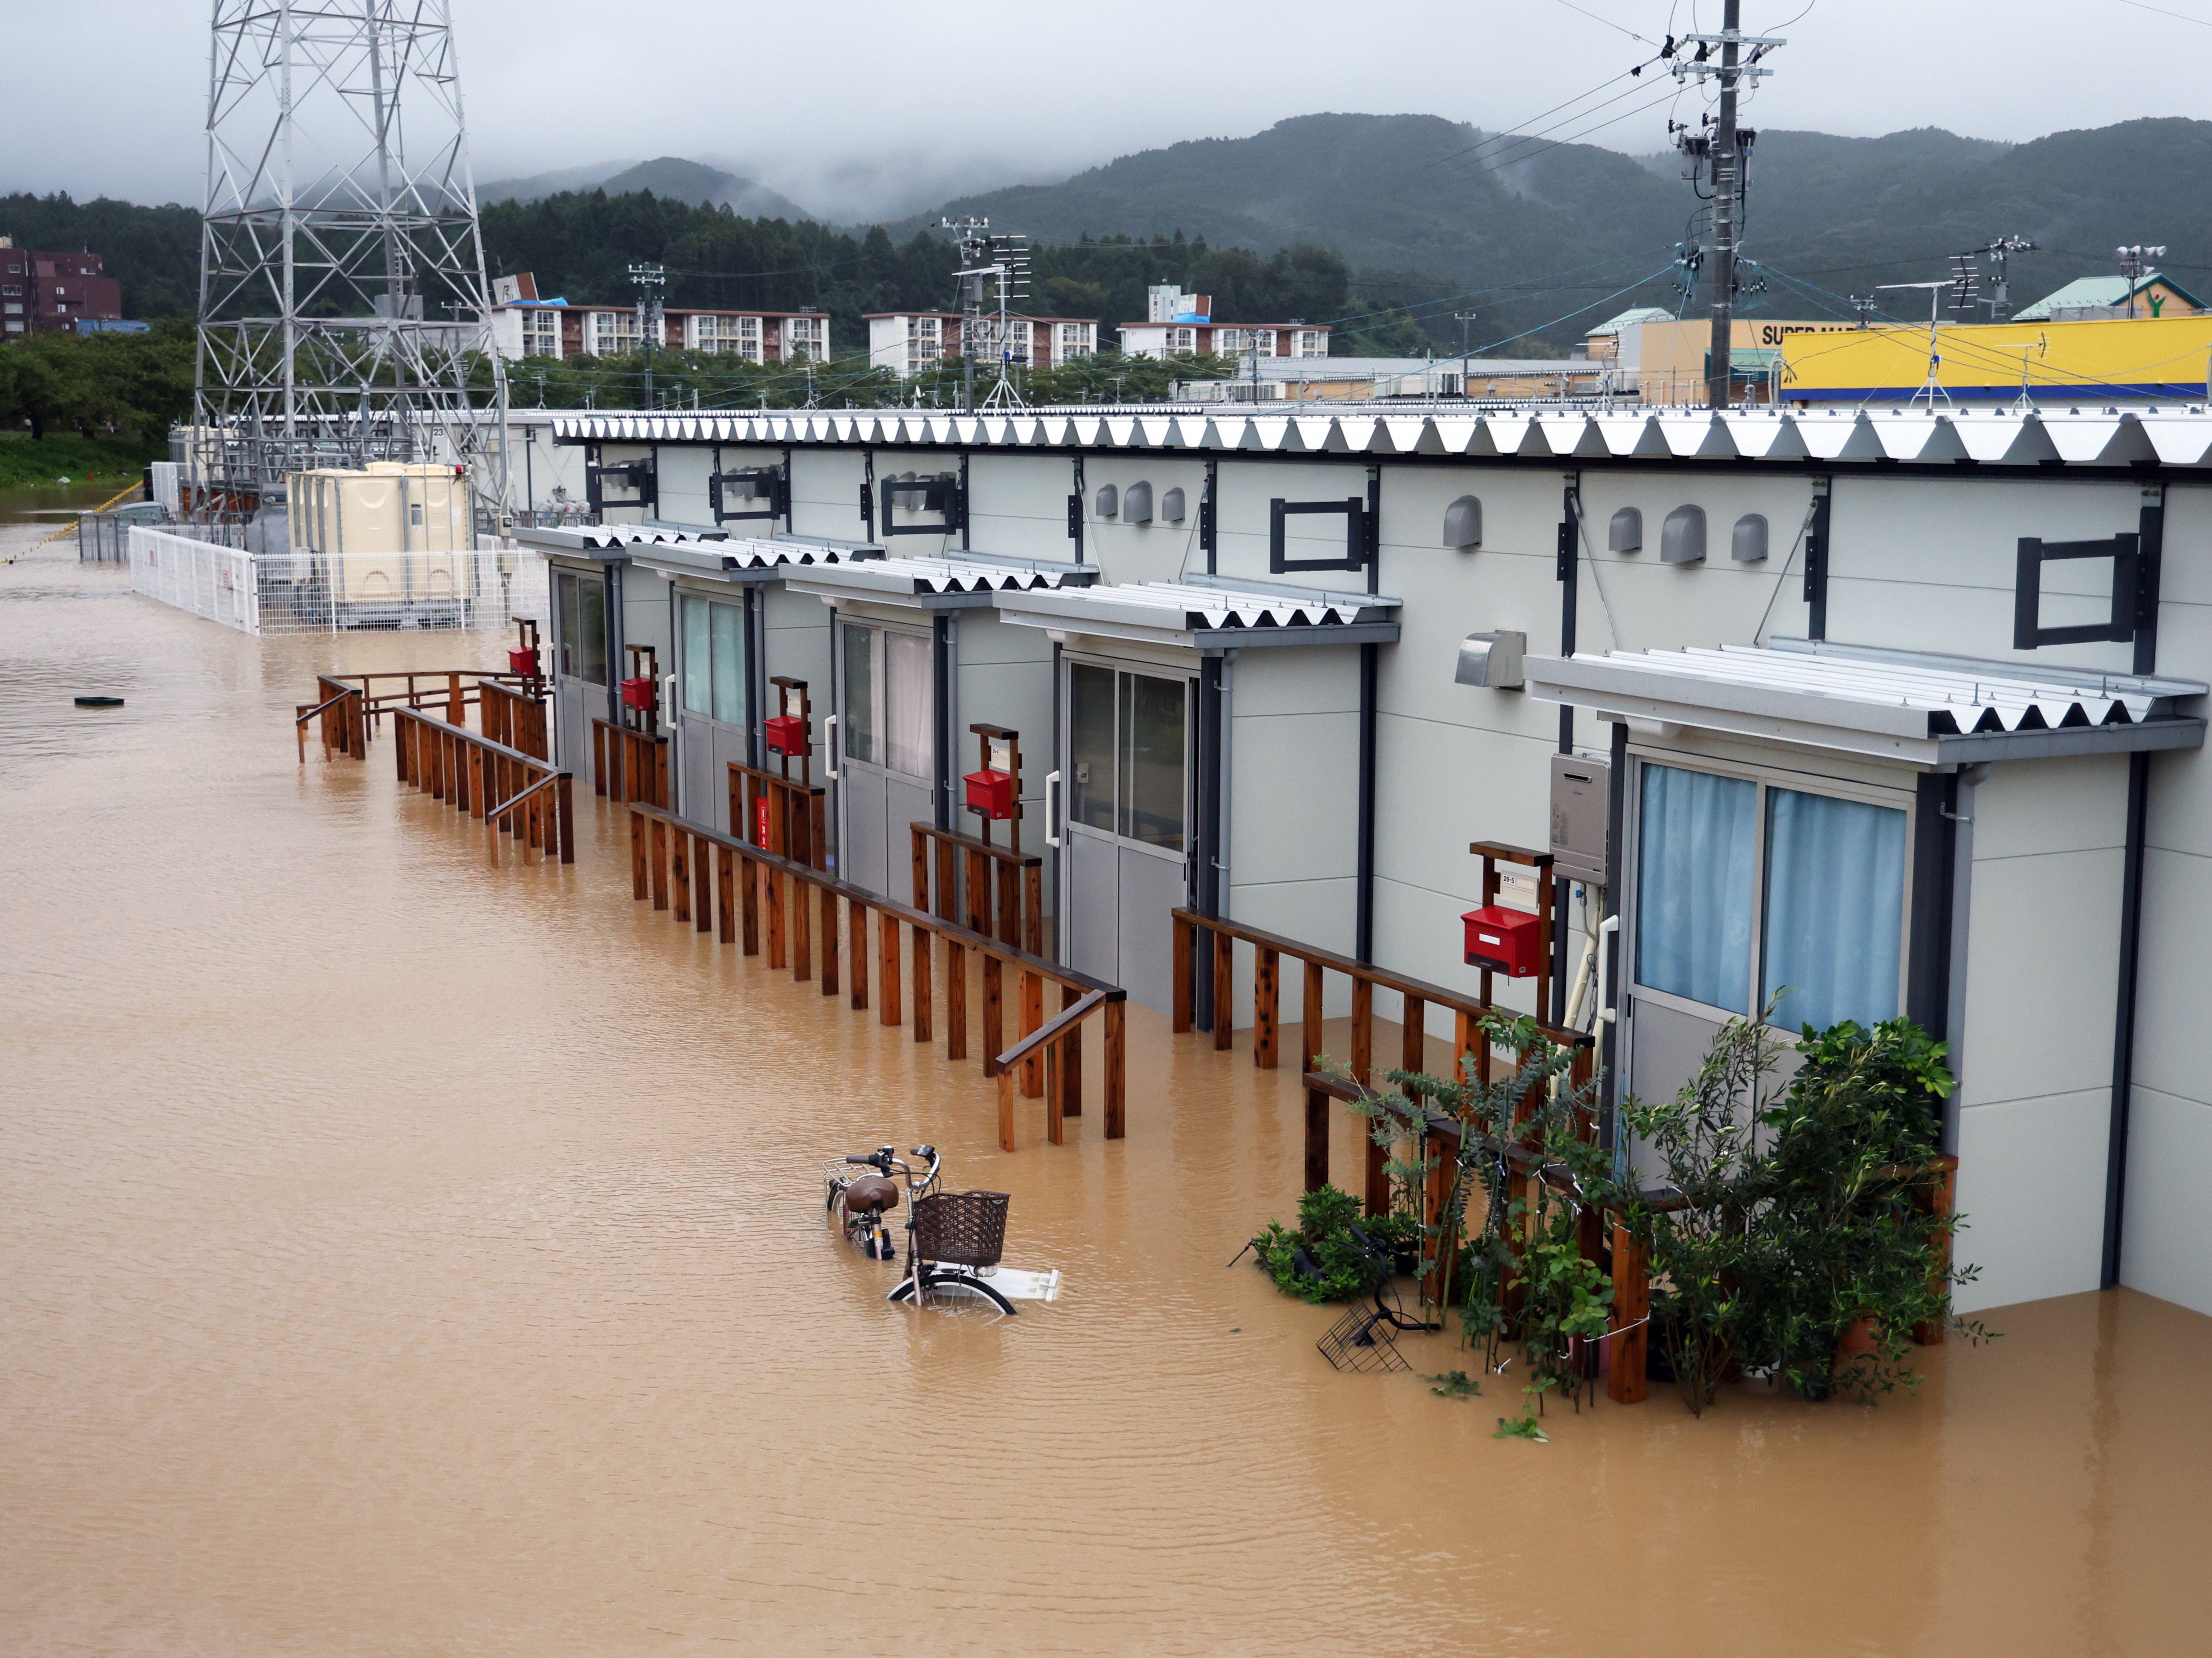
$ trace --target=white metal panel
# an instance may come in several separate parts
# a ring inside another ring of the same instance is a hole
[[[1980,1266],[1978,1278],[1955,1292],[1953,1306],[1960,1313],[2094,1290],[2100,1278],[2105,1162],[2109,1089],[2058,1094],[1973,1107],[1961,1112],[1957,1205],[1966,1220],[1956,1243],[1956,1260]]]

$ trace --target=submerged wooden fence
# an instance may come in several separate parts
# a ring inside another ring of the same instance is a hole
[[[671,805],[669,757],[670,746],[667,736],[642,732],[629,726],[594,717],[590,720],[594,793],[617,805],[641,802],[665,809]]]
[[[402,708],[394,710],[398,777],[498,831],[491,841],[491,862],[501,862],[501,835],[514,838],[526,864],[536,853],[572,864],[576,852],[571,774],[546,761],[428,714]]]
[[[875,961],[874,1002],[883,1026],[911,1023],[917,1043],[934,1039],[934,985],[942,953],[947,1060],[969,1057],[968,957],[981,957],[983,1072],[1000,1079],[1000,1145],[1015,1151],[1015,1073],[1031,1056],[1042,1057],[1046,1139],[1063,1145],[1066,1119],[1082,1114],[1081,1029],[1094,1012],[1103,1028],[1103,1134],[1117,1139],[1126,1135],[1126,993],[954,921],[891,902],[741,838],[699,828],[651,804],[629,802],[634,897],[750,955],[760,954],[765,936],[771,968],[788,964],[796,980],[818,979],[823,996],[837,995],[842,974],[854,1011],[871,1005],[869,957]],[[1005,975],[1012,971],[1023,1001],[1042,1004],[1044,984],[1060,987],[1061,1012],[1005,1049]],[[902,957],[910,957],[911,1018],[908,1009]],[[876,920],[872,952],[868,932],[871,914]],[[819,961],[813,922],[819,912]]]

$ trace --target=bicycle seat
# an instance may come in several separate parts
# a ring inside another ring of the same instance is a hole
[[[900,1200],[899,1187],[895,1180],[880,1175],[858,1177],[846,1187],[842,1197],[843,1206],[848,1213],[880,1213],[896,1207]]]

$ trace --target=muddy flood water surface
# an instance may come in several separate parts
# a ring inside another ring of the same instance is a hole
[[[290,718],[319,671],[491,665],[499,640],[411,633],[256,641],[129,594],[125,572],[79,567],[67,538],[0,571],[0,1651],[26,1654],[783,1654],[860,1649],[954,1654],[2159,1654],[2206,1650],[2196,1563],[2212,1443],[2212,1321],[2128,1291],[1996,1310],[1995,1344],[1930,1350],[1921,1390],[1872,1409],[1732,1392],[1699,1420],[1663,1385],[1641,1406],[1550,1407],[1546,1445],[1492,1436],[1520,1402],[1510,1371],[1472,1400],[1437,1398],[1419,1375],[1470,1365],[1447,1338],[1407,1339],[1415,1375],[1340,1376],[1314,1350],[1333,1313],[1289,1301],[1232,1254],[1259,1223],[1295,1205],[1303,1102],[1293,1081],[1131,1013],[1127,1139],[1103,1141],[1095,1105],[1055,1149],[1024,1102],[1018,1153],[996,1150],[994,1092],[978,1070],[632,902],[623,818],[580,792],[576,864],[490,868],[482,831],[395,783],[388,736],[362,762],[295,761]],[[849,1253],[824,1228],[818,1174],[824,1157],[924,1139],[945,1149],[950,1186],[1011,1192],[1008,1261],[1065,1272],[1064,1296],[1003,1321],[886,1305],[890,1268]],[[0,526],[0,556],[44,531]]]

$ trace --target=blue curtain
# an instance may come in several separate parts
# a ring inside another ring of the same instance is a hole
[[[1735,1012],[1748,1012],[1755,877],[1757,788],[1751,781],[1647,763],[1642,769],[1636,957],[1636,981],[1645,986]]]
[[[1769,790],[1768,867],[1765,917],[1765,994],[1786,985],[1790,992],[1776,1012],[1776,1023],[1791,1029],[1805,1023],[1821,1029],[1847,1017],[1866,1026],[1897,1016],[1906,830],[1904,811],[1772,787]]]

